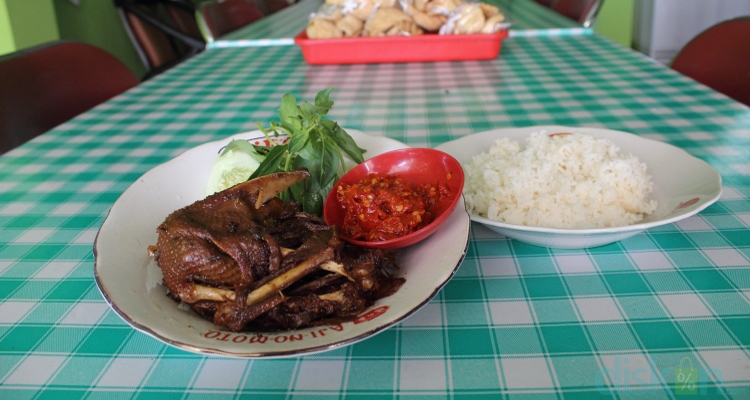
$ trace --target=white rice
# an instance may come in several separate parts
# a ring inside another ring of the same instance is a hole
[[[468,209],[473,214],[497,221],[529,226],[578,229],[625,226],[638,222],[657,208],[657,201],[647,199],[653,188],[651,176],[647,174],[647,166],[632,155],[620,155],[618,146],[605,139],[597,139],[587,134],[576,133],[565,135],[550,136],[543,132],[537,132],[528,137],[525,150],[520,144],[505,138],[496,141],[489,151],[475,156],[469,165],[465,165],[466,181],[464,193]]]

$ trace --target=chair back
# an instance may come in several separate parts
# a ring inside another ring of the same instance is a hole
[[[195,7],[191,3],[187,3],[183,1],[178,1],[172,0],[164,3],[165,8],[170,19],[178,30],[187,35],[198,40],[203,41],[202,35],[197,23],[195,13]]]
[[[149,23],[132,10],[122,11],[133,36],[137,42],[137,47],[141,50],[147,61],[146,65],[149,70],[155,70],[179,58],[177,51],[167,35],[155,26]],[[156,6],[133,5],[145,14],[156,15]]]
[[[4,153],[107,100],[137,85],[140,81],[122,62],[105,51],[93,46],[78,42],[58,41],[9,54],[0,58],[0,134],[0,152]]]
[[[588,27],[592,25],[601,6],[603,0],[556,0],[554,4],[550,7],[555,11],[582,24],[584,27]]]
[[[266,14],[274,13],[292,5],[292,3],[288,0],[264,0],[263,4],[266,10]]]
[[[536,2],[544,6],[549,7],[551,8],[556,2],[558,0],[533,0]]]
[[[702,32],[681,49],[671,64],[673,69],[693,79],[746,105],[750,106],[750,16],[722,22]]]
[[[264,17],[264,13],[254,4],[249,3],[243,0],[224,0],[226,1],[213,3],[206,3],[200,6],[196,19],[206,41],[211,42],[216,38],[245,26]]]
[[[148,71],[145,77],[147,79],[179,63],[203,50],[206,46],[201,37],[198,33],[189,34],[189,22],[181,20],[186,26],[184,32],[173,20],[172,15],[181,16],[175,12],[169,12],[167,5],[173,6],[177,4],[183,7],[189,7],[178,0],[114,0],[119,11],[125,28],[135,48]]]

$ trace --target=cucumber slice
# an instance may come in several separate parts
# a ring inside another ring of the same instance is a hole
[[[247,142],[243,140],[233,140],[217,158],[214,163],[206,188],[206,195],[210,195],[246,181],[258,167],[263,159],[263,156],[255,152],[254,148]]]

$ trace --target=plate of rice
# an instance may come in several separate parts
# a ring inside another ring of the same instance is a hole
[[[568,249],[578,249],[607,245],[627,238],[654,227],[675,222],[698,213],[716,201],[721,196],[721,178],[717,171],[707,163],[674,146],[625,132],[596,128],[553,126],[497,129],[470,135],[442,144],[436,148],[455,157],[462,165],[466,176],[464,191],[466,206],[472,220],[512,239],[538,246]]]

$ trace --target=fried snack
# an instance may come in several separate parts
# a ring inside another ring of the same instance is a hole
[[[499,13],[487,19],[483,28],[481,32],[488,34],[494,33],[500,30],[505,20],[504,14]]]
[[[312,14],[311,19],[319,18],[329,20],[335,22],[343,17],[343,8],[341,5],[323,4],[318,10],[317,12]]]
[[[350,37],[395,36],[411,36],[425,33],[458,34],[494,33],[507,26],[504,16],[496,6],[484,3],[462,2],[462,0],[324,0],[326,1],[317,12],[311,15],[307,30],[308,38],[315,39]]]
[[[425,10],[430,14],[444,15],[448,15],[452,12],[461,4],[462,4],[461,0],[430,0],[426,5]]]
[[[351,14],[348,14],[336,22],[336,27],[343,32],[345,37],[355,37],[360,36],[364,26],[364,22]]]
[[[352,15],[362,21],[366,21],[373,12],[376,4],[375,0],[347,0],[342,6],[342,10],[343,14],[348,15]]]
[[[421,11],[426,11],[426,7],[429,2],[429,0],[413,0],[412,5],[417,9]]]
[[[481,8],[476,3],[464,3],[459,6],[450,14],[446,23],[440,30],[440,34],[475,34],[481,32],[485,25],[486,20]]]
[[[310,21],[306,29],[307,37],[311,39],[324,39],[339,38],[343,37],[343,33],[336,25],[333,21],[322,18],[312,18]]]
[[[406,1],[402,1],[401,5],[405,13],[411,16],[416,24],[427,32],[437,32],[440,28],[447,21],[447,16],[443,15],[439,15],[429,14],[416,8],[415,6]]]
[[[484,16],[488,19],[501,13],[498,7],[485,3],[478,3],[478,4],[482,11]],[[504,16],[503,19],[504,21]]]
[[[415,36],[423,34],[425,32],[412,20],[410,21],[402,21],[397,23],[386,32],[384,36]]]
[[[371,37],[378,36],[393,36],[402,33],[407,33],[411,30],[410,23],[415,25],[411,17],[400,10],[392,7],[379,7],[371,18],[366,23],[362,35]]]

